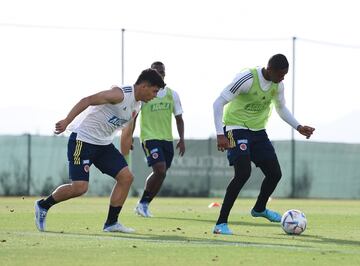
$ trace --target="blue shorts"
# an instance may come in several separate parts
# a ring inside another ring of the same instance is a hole
[[[230,165],[233,165],[236,160],[241,156],[250,156],[250,159],[255,163],[256,167],[261,161],[277,159],[277,157],[273,146],[269,139],[265,130],[255,131],[244,129],[237,129],[235,130],[231,130],[226,132],[226,137],[229,139],[231,148],[227,150],[227,154],[228,160]]]
[[[72,133],[69,138],[68,145],[68,150],[67,154],[69,163],[69,176],[71,180],[76,181],[89,181],[89,175],[90,167],[93,163],[102,173],[107,174],[115,178],[118,173],[125,167],[128,165],[122,154],[117,150],[113,144],[105,145],[96,145],[87,143],[76,139],[76,133]]]
[[[173,143],[172,141],[158,140],[147,140],[142,143],[142,147],[144,151],[147,158],[148,166],[151,166],[159,162],[165,162],[166,164],[166,169],[170,168],[174,155],[174,150]]]

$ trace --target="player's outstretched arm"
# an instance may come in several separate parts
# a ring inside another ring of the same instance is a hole
[[[308,126],[305,125],[305,126],[300,125],[297,127],[297,131],[301,134],[305,136],[306,136],[307,139],[309,139],[315,130],[315,128]]]
[[[65,119],[58,121],[55,125],[55,129],[54,133],[59,134],[65,131],[67,127],[74,119],[78,115],[91,105],[98,105],[110,103],[110,104],[114,104],[122,102],[124,98],[124,95],[121,89],[117,87],[113,87],[112,89],[103,91],[86,97],[80,100],[70,111]]]

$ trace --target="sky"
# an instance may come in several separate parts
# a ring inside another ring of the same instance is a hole
[[[113,85],[133,84],[142,70],[148,68],[153,61],[163,61],[166,67],[166,83],[179,93],[184,111],[185,138],[203,139],[216,136],[212,113],[212,104],[226,85],[230,83],[238,72],[247,67],[265,66],[270,56],[277,53],[285,53],[290,63],[289,72],[284,81],[287,106],[291,111],[294,103],[294,115],[299,122],[317,128],[310,141],[360,143],[360,124],[359,85],[357,81],[358,63],[360,59],[360,43],[358,7],[356,0],[333,1],[313,0],[292,1],[280,0],[235,1],[227,0],[218,1],[208,0],[191,1],[133,0],[64,0],[60,1],[46,0],[0,0],[0,123],[0,135],[19,135],[27,133],[53,136],[54,124],[65,117],[73,105],[83,97],[109,88]],[[270,138],[274,140],[291,139],[291,129],[274,111],[267,128]],[[302,136],[295,132],[295,139],[304,140]],[[122,58],[122,42],[125,54]]]

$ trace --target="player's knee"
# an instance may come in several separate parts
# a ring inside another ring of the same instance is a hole
[[[74,182],[72,185],[73,191],[73,195],[77,197],[78,196],[80,196],[86,193],[88,189],[88,182],[84,182],[86,181],[82,182]]]
[[[162,170],[158,171],[154,171],[154,173],[156,176],[157,177],[163,179],[166,177],[166,170]]]
[[[282,174],[281,170],[277,170],[279,171],[274,171],[271,175],[271,177],[274,181],[279,182],[282,176]]]
[[[236,166],[234,167],[235,169],[235,178],[241,180],[246,180],[250,178],[251,172],[251,166],[238,167]]]
[[[281,170],[277,175],[276,177],[279,182],[282,176]]]
[[[134,177],[130,172],[128,175],[124,176],[123,181],[130,185],[133,183]]]
[[[153,166],[153,171],[154,175],[158,178],[160,178],[164,179],[166,176],[166,170],[167,172],[166,165],[164,164],[158,164]]]
[[[121,172],[117,175],[116,179],[118,183],[122,184],[131,185],[134,179],[134,178],[133,174],[129,171],[125,172]]]

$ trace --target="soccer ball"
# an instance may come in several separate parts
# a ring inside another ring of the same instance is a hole
[[[281,226],[282,228],[287,234],[298,235],[305,231],[307,224],[307,220],[304,213],[298,210],[297,210],[291,209],[293,210],[289,210],[284,213],[281,219]]]

